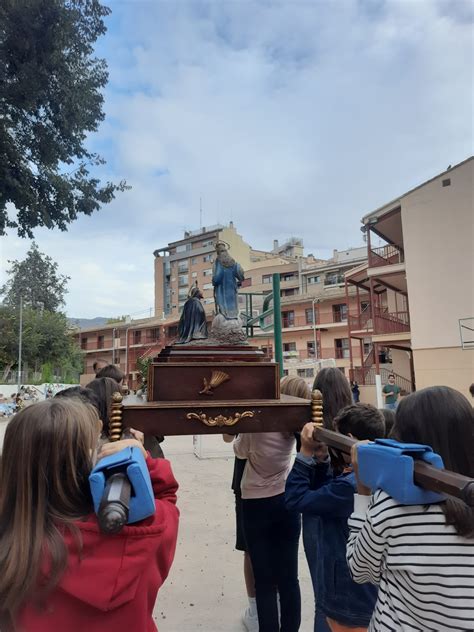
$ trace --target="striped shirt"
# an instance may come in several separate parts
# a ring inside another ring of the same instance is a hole
[[[474,540],[459,536],[452,525],[447,525],[440,505],[420,506],[402,506],[383,491],[378,490],[371,500],[369,496],[355,495],[354,511],[349,520],[350,533],[347,549],[347,559],[354,580],[359,583],[370,582],[379,585],[378,598],[369,628],[369,632],[413,632],[474,631]]]

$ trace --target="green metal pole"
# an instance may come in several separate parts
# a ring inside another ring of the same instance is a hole
[[[283,360],[282,333],[281,309],[280,292],[280,277],[279,273],[273,273],[272,277],[273,281],[272,283],[273,287],[273,307],[274,311],[273,315],[274,325],[274,335],[275,359],[279,366],[280,377],[283,377],[284,373]]]

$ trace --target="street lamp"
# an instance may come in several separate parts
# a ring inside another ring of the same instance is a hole
[[[319,298],[316,298],[312,299],[312,311],[313,329],[313,333],[314,355],[314,359],[315,363],[318,358],[317,349],[316,328],[315,306],[315,303],[320,303],[320,299]]]
[[[19,393],[21,385],[22,365],[22,347],[23,325],[23,299],[24,298],[20,297],[20,311],[19,334],[19,339],[18,362],[18,384],[17,393]]]

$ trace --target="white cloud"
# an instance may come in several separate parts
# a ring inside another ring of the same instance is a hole
[[[468,155],[472,150],[472,72],[470,12],[468,2],[343,1],[339,2],[261,2],[123,2],[112,4],[114,15],[101,47],[109,62],[111,78],[106,97],[107,120],[91,142],[107,152],[109,178],[125,177],[134,187],[96,215],[78,220],[68,233],[39,232],[38,243],[72,276],[67,310],[73,316],[95,316],[115,309],[119,314],[137,311],[153,305],[153,250],[180,237],[184,227],[195,228],[199,220],[199,197],[203,198],[204,224],[234,220],[240,233],[255,247],[269,247],[272,239],[302,234],[308,251],[318,254],[360,243],[359,220],[362,215]],[[10,258],[19,246],[14,240],[5,249]],[[95,263],[94,270],[82,266]]]

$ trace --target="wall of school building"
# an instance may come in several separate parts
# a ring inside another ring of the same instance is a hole
[[[417,389],[436,384],[448,385],[467,395],[469,386],[474,380],[474,350],[463,350],[461,345],[459,319],[474,316],[474,232],[473,191],[474,159],[471,159],[414,191],[402,199],[402,220],[410,312],[412,344]]]

